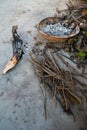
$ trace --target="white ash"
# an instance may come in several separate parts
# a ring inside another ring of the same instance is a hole
[[[67,22],[66,24],[64,23],[60,23],[50,24],[51,23],[47,24],[40,29],[45,33],[49,35],[57,36],[70,35],[73,29],[73,26],[69,26],[69,28]]]

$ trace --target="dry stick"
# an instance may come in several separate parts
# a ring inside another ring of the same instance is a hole
[[[76,96],[74,94],[71,95]]]
[[[80,101],[79,98],[77,98],[77,96],[74,95],[70,90],[67,89],[67,91],[69,92],[70,95],[72,95],[78,102]],[[72,81],[73,79],[71,79]],[[65,62],[64,62],[65,63]],[[72,78],[72,77],[71,78]],[[72,82],[73,82],[73,81]],[[73,84],[74,85],[74,84]]]
[[[57,89],[55,84],[55,109],[57,106],[57,99],[56,101]]]
[[[81,23],[73,14],[72,17],[75,21],[76,22],[79,24]]]
[[[67,77],[67,80],[69,80],[70,81],[70,85],[72,85],[71,88],[73,89],[75,87],[75,84],[71,74],[72,75],[71,72],[67,72],[67,71],[65,71],[65,75]],[[68,86],[69,86],[69,85]],[[69,88],[69,87],[68,87]]]
[[[54,57],[51,55],[50,50],[49,52],[50,58],[52,61],[52,62],[57,69],[59,73],[59,75],[60,75],[62,80],[65,82],[67,81],[64,80],[66,74],[65,73],[64,75],[65,71],[62,71],[59,66],[56,62]],[[71,83],[72,82],[68,81],[66,82]],[[69,79],[69,76],[68,77]]]
[[[55,73],[50,70],[50,69],[45,66],[41,65],[40,62],[35,59],[36,58],[31,55],[33,54],[30,55],[32,59],[31,63],[32,62],[38,67],[39,67],[50,75],[50,74],[53,75],[51,74],[56,75]],[[59,78],[60,80],[60,77]]]
[[[63,71],[60,69],[59,65],[56,63],[55,58],[51,54],[49,50],[50,58],[53,61],[53,63],[55,66],[60,73],[61,74],[61,79],[65,82],[66,82],[63,78],[65,78],[65,76],[66,74],[64,74],[65,73],[65,71]],[[70,83],[71,84],[71,82],[69,80],[68,83]],[[70,77],[67,74],[68,78]],[[61,72],[62,71],[62,72]],[[63,76],[64,76],[64,77]]]
[[[60,88],[58,87],[59,90],[63,90],[61,89],[68,90],[73,90],[72,86],[67,87],[69,88]],[[81,87],[81,85],[78,89],[77,87],[76,90],[80,90],[79,89],[83,90],[87,90],[87,87]],[[56,87],[57,87],[57,86],[56,85]]]
[[[51,76],[54,77],[59,80],[60,79],[61,81],[61,77],[54,72],[47,68],[48,67],[45,67],[41,68]]]
[[[67,112],[68,112],[73,116],[74,120],[76,120],[74,115],[70,108],[70,106],[67,107],[69,107]],[[64,110],[65,112],[64,106],[62,102],[58,97],[59,96],[56,97],[57,99],[60,103]],[[69,105],[69,99],[70,98],[66,97],[68,103]],[[68,88],[62,88],[60,89],[64,89],[64,90]],[[59,87],[57,85],[57,87],[59,91]]]
[[[53,99],[55,99],[55,94],[56,96],[55,92],[55,88],[54,81],[54,77],[52,80],[54,86],[53,89]]]
[[[45,66],[54,71],[56,71],[55,66],[54,68],[52,64],[49,60],[45,62]]]
[[[64,99],[66,106],[66,110],[68,110],[68,105],[67,101],[64,90],[63,88],[62,90]],[[53,63],[59,72],[59,69],[54,60],[49,50],[48,49],[50,57]],[[64,84],[62,80],[62,83],[64,89]],[[71,80],[72,80],[72,79],[71,78]]]
[[[61,81],[61,77],[59,76],[54,72],[45,66],[42,65],[41,67],[40,63],[38,63],[33,59],[30,61],[36,65],[36,66],[41,68],[43,70],[48,74],[51,76],[57,78],[55,79],[60,79]]]
[[[36,72],[37,76],[38,76],[42,78],[43,79],[43,83],[45,90],[45,95],[42,88],[43,87],[40,87],[43,95],[44,97],[44,109],[45,115],[45,119],[47,119],[47,113],[46,100],[46,88],[44,82],[44,76],[42,76],[37,73]]]
[[[63,90],[61,89],[68,90],[66,89],[72,90],[73,89],[72,86],[67,87],[69,88],[65,87],[63,88],[58,86],[61,86],[61,83],[57,83],[56,88],[59,90]],[[46,82],[50,85],[52,83]]]
[[[37,60],[36,59],[33,55],[32,51],[31,53],[30,51],[30,56],[32,60],[38,64],[39,64],[41,63]]]
[[[53,65],[51,61],[49,60],[51,59],[46,59],[45,66],[50,69],[51,69],[51,71],[55,72],[58,71],[54,68],[56,67],[53,67]]]
[[[65,55],[61,53],[59,54],[66,58],[72,62],[77,65],[77,62],[76,62],[70,58]]]
[[[62,89],[63,93],[63,94],[66,106],[66,110],[68,110],[68,107],[67,102],[65,98],[65,94],[63,90]],[[45,112],[45,114],[46,114],[46,113]]]
[[[71,71],[69,71],[69,75],[68,76],[71,81],[72,87],[73,89],[75,86],[75,85],[72,75]],[[68,65],[68,66],[70,70],[70,65]]]
[[[46,88],[44,82],[44,78],[42,77],[40,78],[43,78],[43,83],[45,90],[45,94],[43,91],[42,87],[40,86],[42,94],[43,94],[44,100],[44,109],[45,115],[45,119],[47,119],[47,113],[46,100]],[[36,72],[36,74],[37,74],[37,73]],[[39,75],[38,74],[38,76],[39,76]]]
[[[73,88],[71,87],[66,88],[64,87],[65,88],[62,87],[57,89],[60,90],[73,90]]]
[[[50,50],[48,49],[49,54],[50,58],[52,61],[52,62],[57,69],[57,70],[61,76],[61,77],[64,82],[64,77],[65,77],[64,73],[60,68],[58,64],[56,63],[55,59],[51,54]]]
[[[46,78],[50,77],[50,75],[41,76],[43,75],[41,75],[42,71],[41,73],[35,72],[35,73],[38,77],[43,78],[45,77]]]
[[[57,89],[55,83],[52,84],[54,85],[53,89],[54,87],[53,92],[53,99],[55,102],[55,108],[57,105],[57,99],[56,101]]]
[[[43,79],[43,84],[45,89],[44,98],[44,109],[45,115],[45,119],[47,119],[47,109],[46,105],[47,101],[46,94],[46,88],[44,78]]]
[[[85,16],[86,15],[87,15],[87,14],[82,14],[84,15],[82,15],[78,17],[77,16],[77,20]]]
[[[74,82],[72,76],[71,71],[69,72],[70,74],[69,76],[65,71],[66,74],[64,75],[68,75],[67,76],[71,81],[72,86],[74,86]],[[67,67],[71,68],[71,66],[59,55],[58,55],[60,59]]]
[[[47,109],[46,102],[47,104],[46,92],[45,79],[44,78],[46,77],[43,77],[43,84],[45,89],[44,100],[44,107],[45,115],[45,119],[47,119]],[[45,65],[45,58],[43,56],[43,65]]]
[[[35,58],[32,54],[31,52],[30,55],[32,60],[30,61],[35,64],[35,65],[43,70],[47,73],[52,76],[55,76],[60,79],[60,76],[57,76],[56,73],[55,73],[44,65],[45,64],[41,64],[40,61]]]
[[[58,71],[60,71],[58,66],[56,65],[55,60],[53,58],[49,50],[49,54],[52,61],[52,62],[55,66],[57,68]],[[65,103],[66,104],[66,110],[68,110],[68,104],[65,96],[64,89],[62,89],[62,92],[63,92],[63,97],[64,97]],[[54,97],[56,95],[56,89],[55,89],[56,87],[54,87]],[[65,86],[63,85],[63,86]],[[63,88],[64,88],[64,87]]]
[[[64,89],[63,89],[62,90],[62,91],[65,103],[66,109],[67,111],[69,107],[68,108],[68,103],[66,98]],[[64,83],[62,81],[63,88],[64,88]]]
[[[61,98],[64,97],[64,99],[63,99],[65,103],[65,106],[63,102],[61,102],[63,101],[59,99],[57,95],[56,97],[57,99],[60,103],[64,110],[64,111],[69,112],[73,115],[73,114],[70,109],[69,103],[69,99],[66,97],[65,92],[64,90],[66,89],[62,88],[61,87],[62,91],[62,95],[60,91],[59,90],[60,90],[57,85],[57,90],[58,88],[57,93],[59,91],[59,92],[61,96]]]
[[[69,99],[72,100],[73,103],[77,103],[80,104],[81,102],[81,100],[73,93],[68,89],[66,91],[66,96],[68,93],[68,97],[70,95],[71,98]]]
[[[61,75],[58,79],[58,74],[55,73],[51,70],[45,66],[42,65],[38,62],[40,61],[38,61],[33,57],[31,55],[32,60],[32,64],[33,63],[43,71],[45,72],[50,76],[51,76],[56,79],[62,82],[63,82]],[[74,102],[80,102],[79,98],[70,91],[69,88],[65,89],[64,90],[65,86],[62,90],[63,94],[66,104],[66,108],[68,108],[67,105],[67,101],[65,97],[65,93],[66,95],[69,99],[70,100]],[[45,106],[44,104],[44,108],[47,108]],[[66,75],[66,73],[63,74]],[[57,77],[56,78],[56,76],[57,76]],[[49,79],[50,79],[50,78],[49,77]],[[44,82],[45,82],[45,81],[44,80]],[[49,82],[49,84],[50,84],[50,83]],[[45,98],[45,100],[46,100],[46,99]]]
[[[81,100],[76,96],[69,89],[66,89],[69,92],[69,94],[71,94],[73,97],[76,98],[76,100],[79,102]],[[72,77],[72,74],[70,73],[70,77],[72,82],[71,83],[72,83],[72,86],[74,85],[73,77]],[[71,66],[69,65],[69,67]],[[64,61],[64,60],[63,60]],[[65,63],[65,62],[64,63]]]
[[[50,58],[52,61],[52,62],[57,69],[59,73],[61,73],[59,67],[57,66],[53,57],[51,54],[50,50],[48,49],[49,54]]]

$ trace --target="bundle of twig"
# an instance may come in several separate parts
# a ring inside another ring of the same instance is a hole
[[[41,58],[36,58],[35,54],[31,53],[30,54],[31,58],[31,62],[32,62],[35,68],[35,73],[36,73],[39,78],[40,76],[41,81],[45,83],[45,85],[46,85],[52,90],[53,98],[54,96],[57,100],[58,99],[62,106],[64,110],[68,112],[70,109],[71,111],[71,104],[81,104],[83,100],[81,96],[82,95],[79,95],[77,91],[78,89],[81,90],[87,89],[86,86],[87,85],[81,84],[82,83],[75,80],[75,74],[79,75],[80,76],[82,75],[78,74],[77,73],[74,69],[74,72],[72,72],[68,70],[68,71],[63,68],[61,68],[54,56],[48,48],[47,53],[46,54],[46,50],[45,53],[41,56],[39,57]],[[58,55],[58,57],[63,63],[64,64],[67,66],[72,68],[73,69],[70,65],[67,64],[65,60],[60,56],[62,55]],[[77,82],[78,82],[78,86],[77,86]],[[78,87],[79,86],[80,84],[80,87]]]

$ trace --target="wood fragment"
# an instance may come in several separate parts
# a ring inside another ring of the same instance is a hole
[[[18,27],[17,26],[13,26],[12,28],[13,42],[12,40],[13,52],[13,56],[9,62],[7,64],[3,70],[3,72],[1,73],[5,74],[11,69],[15,67],[18,62],[21,58],[23,53],[23,49],[22,46],[23,42],[20,38],[20,37],[17,33],[17,29]]]

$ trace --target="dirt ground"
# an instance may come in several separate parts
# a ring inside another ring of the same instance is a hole
[[[36,34],[36,29],[34,26],[42,19],[49,16],[53,16],[55,12],[55,8],[57,7],[61,9],[67,8],[65,4],[68,0],[60,0],[62,1],[57,0],[53,1],[53,0],[17,0],[12,1],[10,0],[0,0],[0,53],[0,105],[0,130],[80,130],[80,128],[83,128],[83,130],[87,130],[87,118],[85,113],[78,112],[77,114],[76,121],[74,121],[73,117],[68,115],[64,113],[59,104],[57,102],[57,107],[55,107],[55,103],[53,99],[49,93],[49,90],[47,93],[47,119],[45,119],[44,108],[44,98],[42,94],[39,82],[35,74],[34,73],[33,68],[30,62],[29,63],[29,58],[28,54],[29,52],[32,48],[35,42],[33,38]],[[26,51],[26,53],[16,67],[5,75],[2,75],[2,72],[3,68],[12,55],[12,49],[11,40],[12,38],[11,29],[13,25],[18,25],[18,32],[21,36],[24,42],[24,43],[28,42],[28,47]]]

